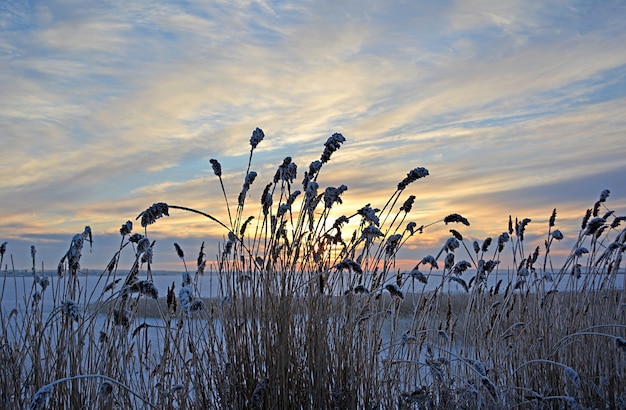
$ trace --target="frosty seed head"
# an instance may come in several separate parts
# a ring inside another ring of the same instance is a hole
[[[462,223],[463,225],[470,226],[470,224],[468,220],[459,214],[455,213],[447,216],[443,220],[446,225],[449,223]]]
[[[584,254],[590,253],[586,247],[580,247],[576,249],[574,253],[576,257],[580,257]]]
[[[357,214],[361,215],[365,221],[369,222],[377,226],[379,225],[379,219],[377,215],[375,214],[380,210],[371,208],[370,204],[367,204],[367,205],[357,211]]]
[[[432,255],[428,255],[422,259],[420,263],[421,264],[428,264],[432,267],[430,268],[438,269],[438,265],[436,260]]]
[[[361,238],[366,240],[367,243],[370,243],[376,238],[384,236],[384,235],[377,226],[376,226],[372,224],[363,229],[362,236]]]
[[[412,269],[410,273],[411,277],[413,280],[417,280],[423,284],[427,284],[428,283],[427,279],[423,273],[418,269],[419,265],[416,266],[416,267]]]
[[[325,208],[331,208],[335,202],[341,204],[342,202],[340,195],[348,189],[347,185],[342,185],[338,188],[332,187],[327,187],[324,193],[324,198]]]
[[[599,202],[605,202],[609,195],[610,195],[610,191],[607,189],[606,189],[602,191],[600,195]]]
[[[179,245],[178,243],[174,243],[174,246],[177,254],[179,258],[184,260],[184,253],[182,249]]]
[[[482,252],[487,252],[489,247],[490,246],[492,242],[492,238],[491,237],[487,237],[483,242],[481,249]]]
[[[297,165],[293,162],[291,157],[286,157],[281,164],[277,170],[273,180],[274,183],[278,183],[280,181],[291,183],[294,181],[297,176]]]
[[[136,282],[130,286],[130,293],[138,293],[142,295],[150,297],[156,300],[158,299],[158,290],[152,281],[145,280],[141,280]]]
[[[463,239],[463,238],[462,234],[457,231],[453,229],[448,230],[450,231],[454,238],[455,238],[459,241],[462,241]]]
[[[149,225],[155,223],[157,219],[161,218],[163,216],[169,216],[169,208],[167,204],[162,202],[158,202],[160,203],[155,203],[144,211],[140,213],[136,219],[141,218],[141,226],[145,228]]]
[[[221,165],[218,160],[214,159],[210,159],[209,162],[211,163],[212,169],[214,173],[217,177],[221,177],[222,175],[222,169]]]
[[[458,275],[462,275],[465,271],[471,267],[471,263],[465,260],[464,260],[457,262],[453,269],[453,272]]]
[[[551,227],[555,226],[556,214],[557,216],[556,208],[554,208],[550,218],[549,221],[549,227]]]
[[[498,251],[499,253],[503,251],[505,244],[509,241],[510,237],[508,232],[503,232],[498,238]]]
[[[417,225],[416,224],[415,222],[409,222],[406,227],[405,230],[410,232],[411,236],[412,235],[415,233],[415,229]]]
[[[322,166],[322,162],[318,160],[315,160],[309,165],[308,176],[312,180],[319,172]]]
[[[587,209],[586,213],[582,220],[581,225],[581,229],[585,229],[587,225],[587,223],[592,214],[592,209]]]
[[[592,235],[596,233],[606,222],[605,218],[597,217],[592,219],[587,223],[587,225],[586,229],[584,233],[586,235]]]
[[[401,205],[400,211],[403,211],[407,213],[411,211],[413,205],[416,197],[414,196],[416,195],[410,195],[405,201],[402,206]]]
[[[43,292],[46,290],[50,283],[48,277],[44,276],[39,280],[39,284],[41,288],[42,292]]]
[[[402,235],[400,234],[395,234],[388,237],[387,242],[385,246],[385,252],[387,256],[392,256],[396,250],[399,245],[401,238],[402,240]]]
[[[452,270],[455,261],[454,260],[455,258],[454,253],[448,253],[445,258],[444,263],[444,265],[446,270]]]
[[[251,137],[250,138],[250,144],[253,151],[264,138],[265,134],[264,133],[261,129],[257,127],[252,133]]]
[[[324,143],[325,148],[320,158],[321,163],[327,163],[330,159],[331,155],[340,148],[342,143],[345,142],[345,138],[342,134],[338,133],[334,133],[331,137],[329,137],[325,144]]]
[[[132,230],[132,221],[128,220],[126,223],[122,224],[121,228],[120,229],[120,233],[123,237],[130,234]]]
[[[266,185],[261,198],[261,202],[263,210],[263,214],[267,216],[271,207],[273,203],[273,200],[272,195],[270,191],[272,185],[271,183],[267,185]]]
[[[200,299],[195,299],[190,305],[189,307],[189,311],[193,313],[198,312],[204,309],[204,302]]]
[[[399,299],[404,299],[404,298],[403,294],[395,284],[387,284],[385,287],[385,289],[392,295],[390,296],[401,298]]]
[[[445,248],[447,252],[454,252],[460,245],[459,241],[455,236],[448,238],[444,247]]]
[[[62,312],[70,318],[75,321],[78,322],[80,318],[80,315],[78,305],[74,301],[67,299],[62,303],[61,308]]]
[[[527,224],[531,222],[531,219],[529,218],[525,218],[518,224],[517,235],[519,236],[520,240],[523,240],[524,238],[525,229]]]
[[[456,282],[461,285],[466,292],[469,292],[469,287],[467,283],[461,278],[457,276],[449,276],[448,280],[452,282]]]
[[[473,249],[476,254],[478,254],[480,252],[481,248],[478,242],[479,241],[474,240],[473,243]]]
[[[410,171],[407,175],[402,181],[398,183],[397,188],[400,191],[404,190],[408,185],[417,180],[425,177],[429,175],[429,171],[425,168],[421,167],[417,167]]]

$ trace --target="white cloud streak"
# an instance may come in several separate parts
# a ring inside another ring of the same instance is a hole
[[[215,2],[79,2],[58,0],[30,6],[14,0],[0,7],[0,81],[3,91],[0,107],[3,152],[0,209],[3,214],[0,235],[71,233],[80,229],[76,224],[91,223],[108,232],[152,202],[169,198],[191,205],[221,207],[220,194],[207,160],[218,157],[228,171],[233,198],[241,187],[251,131],[259,125],[268,135],[258,149],[256,165],[268,181],[284,156],[292,155],[302,171],[319,155],[326,137],[339,130],[349,139],[328,167],[328,184],[347,183],[354,198],[343,206],[359,207],[368,202],[382,201],[411,167],[424,166],[431,170],[430,182],[423,182],[420,216],[429,221],[459,209],[447,209],[461,203],[476,205],[476,225],[495,213],[508,215],[508,209],[494,209],[484,197],[510,206],[510,198],[543,186],[569,186],[579,178],[602,189],[599,178],[621,168],[624,156],[626,55],[621,51],[626,41],[625,7],[619,3],[596,4],[591,11],[580,1],[557,1],[548,6],[521,2],[394,2],[384,5],[374,1],[280,3],[268,1]],[[582,198],[564,189],[561,199],[568,209]],[[538,196],[536,212],[556,206]]]

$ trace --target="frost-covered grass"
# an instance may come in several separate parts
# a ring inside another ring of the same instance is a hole
[[[418,225],[409,217],[416,198],[408,193],[410,185],[429,174],[424,167],[411,170],[380,209],[367,205],[348,215],[336,215],[334,205],[341,202],[347,186],[321,188],[317,178],[346,139],[337,133],[326,141],[322,155],[299,176],[291,158],[286,158],[263,190],[260,203],[249,205],[248,194],[258,175],[251,170],[254,151],[265,135],[257,128],[250,139],[250,158],[236,202],[223,184],[221,164],[211,159],[214,172],[223,191],[228,220],[220,220],[205,212],[174,204],[156,203],[138,215],[142,229],[134,234],[131,220],[121,225],[121,247],[101,273],[99,286],[87,287],[79,273],[82,249],[92,240],[89,227],[74,237],[53,279],[38,269],[33,248],[33,285],[14,306],[2,305],[1,316],[0,408],[156,408],[160,409],[263,408],[567,408],[571,406],[616,408],[626,406],[626,328],[623,286],[617,280],[626,241],[623,219],[607,209],[608,190],[583,217],[579,237],[562,266],[555,268],[548,252],[561,238],[555,211],[550,217],[543,245],[529,244],[523,239],[529,219],[511,220],[508,227],[493,227],[499,237],[469,242],[462,234],[471,222],[454,212],[435,223],[451,231],[438,255],[423,255],[412,270],[401,273],[394,260],[404,244],[435,224]],[[190,258],[180,246],[174,246],[185,272],[177,284],[158,290],[152,280],[153,239],[149,227],[181,212],[191,212],[224,229],[225,241],[209,252],[203,242]],[[219,298],[199,298],[199,287],[209,276],[218,278]],[[1,294],[18,288],[15,273],[6,272]],[[135,255],[132,269],[123,272],[118,264],[124,252]],[[505,251],[513,256],[515,268],[504,272],[499,263]],[[512,278],[506,281],[491,281],[495,274]],[[210,262],[205,254],[219,254],[218,259]],[[6,252],[6,242],[0,249],[2,260]]]

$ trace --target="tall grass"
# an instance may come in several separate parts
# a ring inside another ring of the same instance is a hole
[[[248,197],[258,174],[251,170],[254,152],[265,136],[257,127],[250,140],[250,156],[236,204],[222,182],[222,167],[216,159],[210,161],[223,193],[228,221],[222,221],[206,212],[174,204],[156,203],[138,215],[142,230],[134,234],[131,220],[122,225],[120,249],[98,277],[103,291],[89,293],[79,272],[82,247],[92,241],[89,227],[75,236],[54,277],[46,277],[32,250],[34,285],[14,307],[3,304],[0,314],[1,337],[0,408],[63,409],[157,408],[161,409],[260,408],[511,408],[626,407],[625,381],[626,332],[623,285],[616,282],[626,241],[622,220],[606,207],[607,190],[585,215],[576,242],[561,268],[554,268],[549,249],[564,237],[556,227],[556,209],[551,215],[544,244],[534,247],[523,238],[530,219],[514,220],[496,240],[468,241],[459,230],[471,224],[465,217],[453,213],[438,221],[420,226],[409,218],[416,198],[406,188],[429,173],[424,167],[410,170],[380,210],[368,204],[348,215],[335,214],[347,186],[320,188],[319,177],[346,138],[336,133],[327,140],[320,158],[312,162],[298,181],[297,166],[287,156],[262,191],[260,202]],[[167,289],[156,289],[152,280],[153,241],[149,237],[149,227],[172,212],[191,212],[224,229],[216,260],[208,261],[203,242],[192,264],[179,244],[173,249],[181,259],[182,278]],[[424,255],[412,270],[404,273],[396,265],[396,255],[407,241],[436,223],[455,226],[438,255]],[[198,290],[209,274],[218,277],[219,298],[201,299]],[[5,273],[1,294],[18,290],[16,271]],[[130,271],[120,271],[119,259],[125,251],[135,256]],[[515,268],[505,269],[498,266],[505,252],[510,252]],[[46,298],[52,298],[54,309],[46,313],[42,307]],[[504,279],[493,285],[487,280],[495,274]],[[0,249],[3,260],[6,242]]]

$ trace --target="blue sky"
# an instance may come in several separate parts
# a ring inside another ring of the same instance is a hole
[[[381,207],[407,171],[420,165],[429,169],[431,176],[410,186],[417,199],[411,218],[422,225],[459,212],[473,223],[464,233],[480,240],[506,230],[509,215],[534,219],[527,231],[542,236],[553,207],[558,209],[557,223],[567,238],[575,237],[581,217],[603,189],[611,189],[609,205],[618,214],[626,214],[626,50],[626,2],[349,1],[13,1],[0,2],[0,143],[2,147],[0,190],[0,242],[6,241],[18,269],[30,267],[30,245],[37,245],[39,261],[53,269],[74,235],[90,224],[95,238],[93,253],[85,255],[83,265],[102,269],[119,244],[119,226],[156,201],[194,207],[224,218],[223,200],[208,160],[217,157],[225,170],[225,183],[234,201],[242,185],[252,130],[259,126],[267,133],[252,163],[260,178],[251,195],[256,198],[285,156],[291,155],[301,171],[320,155],[325,140],[336,131],[348,139],[321,176],[321,186],[348,185],[340,211],[348,215],[368,202]],[[224,234],[219,228],[190,215],[178,214],[153,226],[156,268],[179,267],[172,243],[177,242],[195,253],[203,239],[216,250],[216,238]],[[437,226],[408,244],[401,258],[417,260],[436,249],[449,234],[446,226]]]

